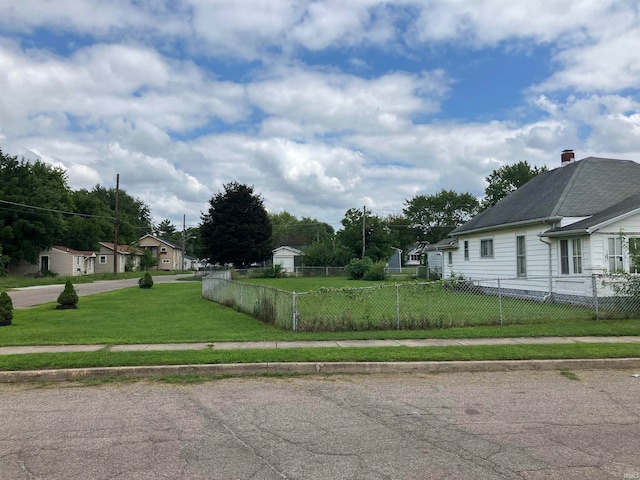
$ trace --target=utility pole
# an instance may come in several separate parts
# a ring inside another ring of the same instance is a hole
[[[118,274],[118,248],[119,218],[119,203],[118,199],[119,195],[119,174],[117,174],[116,180],[115,203],[115,208],[114,231],[115,232],[114,239],[114,258],[113,269],[114,274]]]
[[[180,270],[184,270],[185,260],[186,236],[186,214],[184,214],[183,217],[183,223],[182,244],[182,258],[181,260],[182,264],[180,268]]]
[[[366,245],[366,234],[365,236],[366,230],[366,206],[363,206],[363,213],[362,234],[362,258],[364,259],[365,255]]]

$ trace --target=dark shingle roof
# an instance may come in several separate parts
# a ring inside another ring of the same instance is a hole
[[[595,215],[620,203],[624,200],[640,192],[640,164],[627,160],[588,157],[553,170],[542,173],[503,199],[494,206],[486,210],[453,231],[452,236],[478,230],[487,230],[509,225],[559,217],[583,217]]]
[[[604,210],[588,218],[571,224],[561,228],[552,229],[547,232],[549,234],[560,234],[568,232],[583,231],[602,224],[608,221],[630,212],[640,209],[640,194],[636,194],[611,207]]]

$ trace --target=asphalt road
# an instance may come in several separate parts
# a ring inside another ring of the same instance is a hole
[[[39,286],[14,289],[6,293],[12,298],[14,308],[27,308],[50,302],[55,302],[60,294],[64,289],[64,285],[48,285],[44,286]],[[127,288],[138,285],[138,278],[118,280],[98,281],[91,283],[73,285],[79,297],[89,295]],[[184,275],[161,275],[153,277],[154,283],[163,283],[172,282],[181,276],[191,276],[190,274]]]
[[[0,471],[3,479],[323,479],[640,479],[640,379],[631,377],[631,371],[576,371],[577,379],[555,372],[468,373],[431,375],[319,376],[282,378],[232,378],[195,385],[174,385],[139,382],[88,387],[70,384],[59,386],[0,385],[2,424],[0,431]]]

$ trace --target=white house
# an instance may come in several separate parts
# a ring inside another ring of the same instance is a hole
[[[570,290],[586,283],[592,274],[636,270],[629,258],[640,249],[640,166],[635,161],[588,157],[575,162],[573,151],[564,151],[560,168],[540,174],[493,206],[451,232],[456,242],[445,256],[444,277],[461,274],[467,279],[510,278],[528,279],[543,276],[558,278],[557,285],[549,288]]]
[[[282,246],[273,250],[273,265],[281,265],[283,272],[290,274],[295,273],[295,267],[299,266],[303,252],[296,248],[288,246]]]

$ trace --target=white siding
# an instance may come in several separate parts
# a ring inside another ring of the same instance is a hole
[[[539,234],[542,230],[547,229],[547,225],[541,224],[522,228],[499,230],[484,234],[462,235],[458,237],[458,249],[454,251],[453,266],[450,268],[445,264],[445,277],[449,277],[451,273],[463,275],[467,278],[501,278],[517,276],[516,251],[516,237],[520,235],[525,236],[526,252],[526,276],[545,276],[549,274],[548,260],[549,256],[549,249],[548,245],[540,241]],[[493,239],[493,258],[481,258],[480,253],[480,245],[482,239]],[[464,240],[469,241],[469,260],[464,259]]]
[[[608,238],[621,236],[626,237],[640,237],[640,214],[638,214],[607,226],[591,235],[592,241],[591,261],[592,269],[589,273],[606,273],[609,269],[609,256]],[[623,261],[624,267],[628,272],[629,266],[629,253],[627,248],[623,247],[623,252],[624,256]]]

